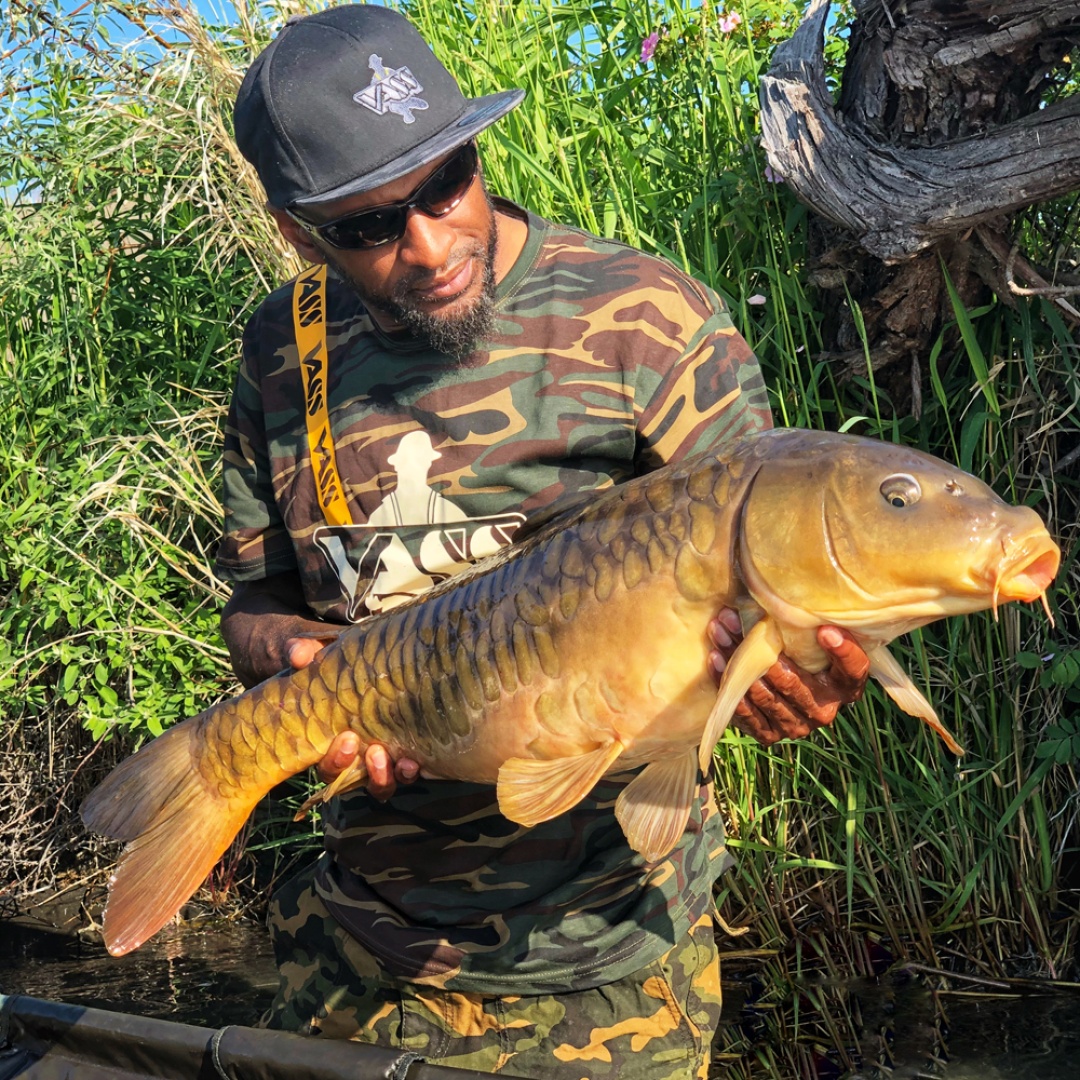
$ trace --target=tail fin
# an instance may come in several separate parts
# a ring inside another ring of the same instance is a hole
[[[112,878],[104,918],[104,940],[111,955],[120,956],[136,948],[172,918],[188,898],[198,889],[246,820],[263,792],[253,792],[250,799],[226,798],[206,783],[197,767],[197,745],[204,740],[199,716],[170,729],[119,765],[82,803],[81,818],[89,829],[129,842]]]

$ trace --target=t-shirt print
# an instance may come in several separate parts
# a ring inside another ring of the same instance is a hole
[[[515,530],[525,519],[524,513],[514,512],[471,518],[447,497],[435,490],[428,481],[432,464],[441,457],[427,432],[415,431],[405,435],[387,461],[394,471],[397,482],[363,524],[319,527],[312,536],[339,582],[350,622],[395,607],[510,543]]]

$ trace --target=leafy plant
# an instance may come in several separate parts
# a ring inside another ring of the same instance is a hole
[[[785,0],[750,0],[718,6],[695,1],[407,0],[402,5],[471,96],[522,85],[526,102],[481,137],[489,186],[541,213],[670,257],[719,291],[761,359],[778,423],[854,431],[919,447],[952,459],[1047,518],[1067,555],[1052,602],[1057,627],[1018,607],[927,628],[899,646],[900,657],[969,749],[959,761],[873,689],[828,732],[770,750],[732,734],[721,744],[716,767],[738,867],[723,880],[723,911],[775,959],[775,978],[796,977],[808,927],[844,942],[865,931],[897,957],[966,961],[991,971],[1030,949],[1044,972],[1060,973],[1072,952],[1075,921],[1050,917],[1074,901],[1063,889],[1062,863],[1072,855],[1078,730],[1077,493],[1080,387],[1075,340],[1059,309],[1035,297],[967,312],[961,304],[925,362],[913,409],[898,411],[867,367],[841,373],[820,349],[816,301],[806,263],[807,213],[766,165],[757,141],[757,80],[803,8]],[[299,267],[263,210],[260,188],[231,140],[231,104],[243,70],[284,20],[286,6],[238,4],[210,22],[188,5],[122,0],[92,6],[13,0],[0,49],[6,118],[0,130],[0,431],[0,723],[8,784],[21,802],[3,849],[10,880],[27,890],[62,867],[53,847],[68,843],[74,863],[86,859],[71,813],[78,798],[114,757],[235,688],[215,626],[224,592],[211,573],[221,422],[245,320],[263,294]],[[1051,259],[1076,257],[1076,201],[1064,200],[1029,217],[1025,242]],[[270,811],[255,842],[273,850],[297,837]]]

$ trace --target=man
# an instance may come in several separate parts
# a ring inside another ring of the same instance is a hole
[[[235,667],[245,684],[311,660],[332,627],[393,607],[507,542],[525,517],[565,494],[604,487],[770,423],[760,370],[715,295],[665,262],[546,221],[486,193],[473,138],[520,102],[519,90],[469,101],[408,22],[382,7],[355,5],[292,21],[249,70],[236,104],[237,143],[258,171],[278,227],[313,268],[266,299],[248,326],[224,452],[226,532],[218,557],[219,573],[236,584],[221,624]],[[417,763],[366,750],[367,791],[335,799],[325,813],[326,853],[275,896],[270,922],[283,983],[268,1018],[269,1025],[402,1047],[444,1064],[535,1077],[704,1076],[720,1003],[711,888],[724,862],[723,831],[707,784],[680,844],[655,867],[629,851],[610,808],[627,775],[606,777],[575,810],[527,831],[501,817],[491,787],[417,777]],[[810,732],[861,691],[867,659],[847,635],[828,627],[820,636],[835,658],[831,671],[811,678],[783,663],[749,694],[738,723],[765,741]],[[323,776],[349,775],[359,751],[355,735],[339,736],[323,761]],[[729,611],[711,626],[719,669],[739,630]]]

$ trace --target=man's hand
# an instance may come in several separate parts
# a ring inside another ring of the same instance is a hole
[[[398,783],[409,784],[415,781],[420,771],[419,764],[410,758],[401,758],[394,762],[383,744],[372,743],[367,746],[363,756],[363,763],[368,778],[364,787],[374,799],[385,802],[395,793]],[[361,741],[356,732],[349,730],[337,734],[316,768],[320,779],[328,784],[353,764],[360,755]],[[289,639],[285,646],[290,665],[295,669],[306,667],[325,646],[323,641],[306,637]]]
[[[799,738],[832,723],[840,706],[858,700],[862,695],[869,672],[869,658],[849,633],[835,626],[821,626],[817,632],[818,643],[831,657],[831,665],[816,675],[805,672],[782,655],[768,672],[752,686],[738,708],[732,722],[742,732],[752,736],[766,746],[785,738]],[[712,667],[720,675],[741,639],[741,626],[738,613],[725,607],[710,624],[709,632],[716,649],[710,656]]]
[[[294,670],[298,670],[309,665],[315,657],[332,639],[326,639],[310,636],[303,637],[291,637],[285,640],[284,651],[289,667]]]
[[[385,747],[380,744],[369,744],[364,754],[364,765],[368,777],[365,787],[369,794],[378,801],[387,801],[395,792],[398,784],[410,784],[416,780],[420,773],[418,762],[408,758],[400,758],[394,763]],[[317,768],[320,779],[327,784],[334,779],[358,758],[361,744],[358,735],[352,731],[345,731],[336,736]]]
[[[256,581],[237,583],[222,615],[220,630],[229,651],[234,672],[245,687],[250,687],[289,667],[305,667],[322,646],[338,632],[338,628],[314,618],[307,606],[299,576],[294,572],[287,572]],[[308,635],[321,634],[327,635],[322,641]],[[297,662],[293,663],[294,649]]]

